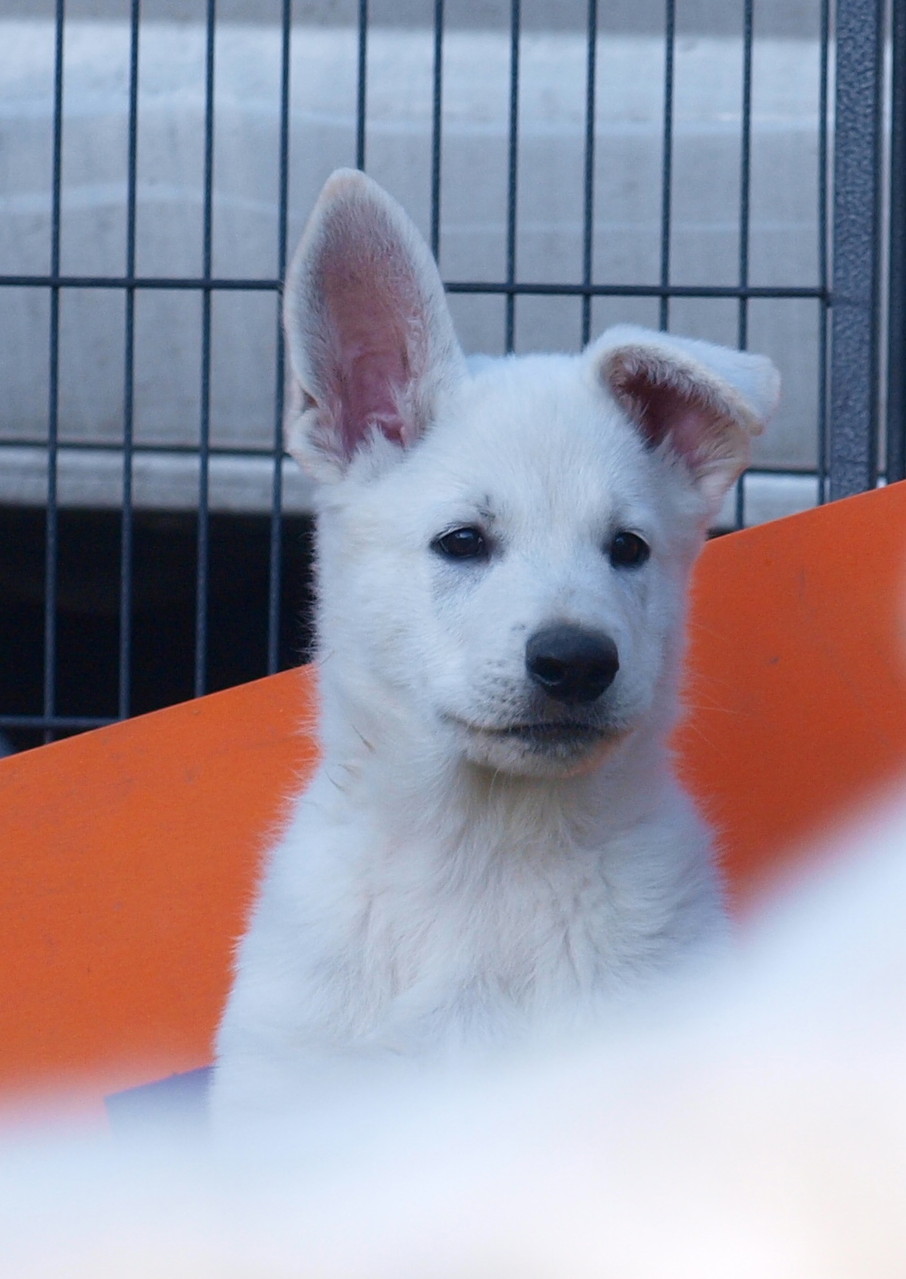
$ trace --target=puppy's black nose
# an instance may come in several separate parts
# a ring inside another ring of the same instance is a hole
[[[526,645],[526,666],[529,676],[549,697],[566,704],[580,704],[593,702],[611,685],[619,668],[618,648],[608,635],[560,623],[546,628],[531,636]]]

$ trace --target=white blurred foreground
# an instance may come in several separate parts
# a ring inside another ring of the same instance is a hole
[[[0,1276],[183,1279],[458,1278],[692,1279],[901,1279],[906,1271],[906,806],[902,799],[825,858],[826,868],[775,901],[744,939],[740,965],[689,992],[679,1007],[656,1004],[614,1040],[498,1064],[466,1078],[374,1085],[369,1094],[323,1104],[308,1121],[285,1120],[252,1144],[216,1153],[189,1136],[131,1145],[114,1136],[10,1138],[0,1154]]]

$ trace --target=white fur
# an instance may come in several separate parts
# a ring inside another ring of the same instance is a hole
[[[362,174],[344,172],[330,179],[306,229],[287,284],[287,335],[296,386],[288,446],[319,480],[318,563],[322,763],[270,855],[221,1028],[213,1103],[222,1122],[270,1105],[305,1105],[316,1085],[388,1063],[431,1061],[518,1040],[545,1025],[600,1020],[613,1002],[711,944],[725,927],[708,832],[673,776],[666,739],[675,719],[687,579],[707,526],[776,398],[776,374],[765,359],[633,328],[612,330],[580,356],[544,355],[481,362],[468,369],[456,343],[436,267],[402,210]],[[538,690],[526,672],[526,640],[553,623],[609,635],[619,652],[619,672],[594,703],[566,707]],[[486,560],[450,561],[433,544],[440,534],[462,527],[480,527],[491,550]],[[619,529],[640,535],[652,550],[641,568],[612,567],[607,550]]]

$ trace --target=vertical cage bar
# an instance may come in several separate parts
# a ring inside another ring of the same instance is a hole
[[[442,136],[442,86],[444,18],[444,0],[435,0],[432,81],[432,132],[430,214],[430,246],[435,259],[439,261],[440,235]]]
[[[673,114],[674,98],[676,11],[675,0],[665,0],[664,112],[663,117],[662,150],[661,244],[659,277],[662,290],[659,305],[659,328],[665,331],[669,326],[669,298],[666,292],[670,283],[673,148]]]
[[[364,171],[366,160],[366,120],[367,98],[367,47],[368,25],[368,0],[359,0],[358,42],[357,51],[357,82],[355,167]]]
[[[746,290],[749,281],[751,163],[752,60],[753,56],[753,0],[745,0],[744,7],[740,159],[740,206],[738,280],[741,289]],[[748,298],[743,294],[738,300],[737,343],[740,349],[745,349],[748,343]]]
[[[828,372],[829,300],[830,279],[829,270],[829,226],[828,207],[829,185],[829,116],[830,0],[822,0],[820,35],[818,171],[818,276],[822,297],[819,305],[817,478],[819,504],[826,503],[828,495]]]
[[[279,665],[282,543],[283,457],[283,434],[285,359],[281,319],[281,295],[277,294],[274,438],[269,543],[268,582],[267,672],[275,673]],[[287,258],[291,41],[292,0],[282,0],[281,27],[280,109],[278,181],[277,274],[281,281],[285,278]]]
[[[583,198],[582,282],[587,291],[592,282],[594,241],[594,203],[597,43],[597,0],[588,0],[587,19],[587,39]],[[583,346],[589,341],[591,324],[591,296],[589,292],[584,292],[581,305],[581,341]]]
[[[44,741],[49,742],[53,735],[50,726],[56,714],[58,566],[59,521],[58,516],[59,360],[60,306],[60,286],[53,284],[50,291],[48,407],[47,505],[45,519],[45,544],[43,714],[45,721]],[[62,198],[62,160],[65,0],[56,0],[55,12],[52,165],[52,194],[50,262],[51,275],[55,278],[60,275]]]
[[[746,290],[749,282],[751,164],[752,63],[753,59],[753,0],[745,0],[743,18],[743,44],[740,161],[740,206],[738,280],[741,289]],[[737,327],[737,345],[742,350],[748,346],[748,324],[749,312],[747,296],[743,293],[738,300]],[[735,521],[737,529],[745,526],[745,479],[741,476],[735,487]]]
[[[506,251],[506,283],[511,286],[515,283],[516,270],[517,214],[518,190],[518,143],[521,0],[511,0],[510,49],[510,84],[508,129]],[[505,348],[508,353],[514,349],[515,329],[515,295],[511,288],[506,294],[505,315]]]
[[[209,469],[211,376],[211,330],[212,290],[206,287],[202,291],[202,320],[198,497],[194,695],[201,696],[207,689],[208,608],[210,555]],[[216,0],[207,0],[206,12],[204,155],[202,275],[205,282],[210,281],[212,274],[214,107],[215,35]]]
[[[879,356],[878,335],[882,78],[884,0],[836,0],[836,56],[834,121],[833,270],[831,329],[832,347],[829,416],[829,497],[835,499],[873,487],[877,479],[877,423]]]
[[[886,472],[888,483],[906,478],[906,325],[906,1],[892,0],[891,29],[891,83],[890,96],[891,112],[889,224],[886,397]]]
[[[134,385],[134,342],[135,288],[128,284],[125,294],[122,496],[120,546],[120,583],[118,657],[118,716],[123,719],[129,715],[131,700],[131,672],[134,518],[133,503]],[[135,277],[136,257],[136,221],[137,143],[140,0],[131,0],[128,127],[126,255],[126,274],[130,280]]]

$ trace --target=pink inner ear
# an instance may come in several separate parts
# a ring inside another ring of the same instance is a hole
[[[341,351],[339,371],[341,408],[340,428],[343,450],[347,459],[351,457],[370,429],[376,427],[390,440],[404,446],[410,445],[414,432],[408,431],[400,402],[406,382],[407,362],[403,351],[389,344],[384,350]]]
[[[721,452],[722,426],[726,425],[729,409],[709,397],[706,388],[698,387],[676,369],[632,362],[612,369],[611,385],[615,395],[629,414],[650,446],[657,447],[666,440],[694,471],[698,471]]]
[[[677,397],[672,407],[665,410],[666,416],[659,420],[661,438],[668,434],[672,447],[695,469],[707,460],[717,441],[716,435],[709,432],[708,427],[714,425],[713,418],[704,405],[699,406]]]
[[[425,304],[404,251],[396,244],[366,240],[361,247],[352,239],[327,247],[319,264],[320,303],[327,337],[321,365],[325,401],[320,404],[331,424],[345,459],[349,460],[375,427],[388,439],[405,446],[411,444],[421,429],[416,417],[418,397],[412,384],[426,371],[426,323],[423,311]]]

